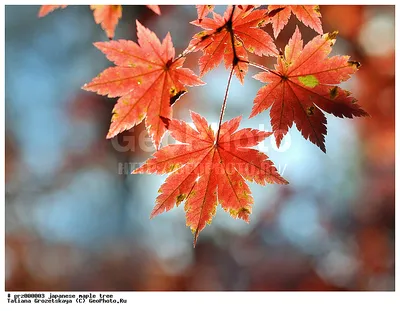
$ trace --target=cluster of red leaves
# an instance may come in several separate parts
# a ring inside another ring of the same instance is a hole
[[[271,36],[260,28],[267,24],[269,14],[268,10],[256,10],[252,9],[244,10],[238,8],[234,10],[233,6],[229,6],[223,16],[213,12],[213,19],[203,17],[191,23],[202,28],[205,30],[196,34],[191,41],[186,51],[191,52],[202,51],[204,55],[199,59],[200,77],[219,65],[223,59],[227,69],[234,66],[235,74],[242,83],[248,70],[248,56],[247,51],[262,56],[276,56],[278,52]]]
[[[102,28],[106,33],[107,37],[111,39],[114,37],[115,29],[119,21],[122,16],[122,5],[90,5],[90,7],[93,11],[93,13],[96,24],[100,24]],[[68,5],[42,5],[39,11],[38,16],[43,17],[56,9],[60,8],[64,8]],[[161,12],[158,5],[147,5],[147,7],[160,16]]]
[[[273,14],[269,14],[269,21],[272,25],[275,38],[279,35],[280,31],[286,26],[292,13],[305,25],[313,29],[320,34],[323,33],[321,21],[321,16],[318,5],[268,5],[268,12],[274,12]],[[197,5],[198,19],[201,24],[203,18],[213,11],[215,7],[214,5]],[[237,5],[240,10],[245,12],[259,7],[259,5]]]
[[[325,152],[326,118],[322,111],[341,117],[351,118],[369,115],[356,102],[349,92],[340,88],[338,84],[349,79],[358,69],[361,64],[349,60],[349,56],[328,57],[335,42],[337,32],[318,35],[304,46],[298,27],[282,53],[278,51],[271,36],[263,28],[271,22],[275,38],[287,23],[292,12],[307,26],[322,34],[319,6],[269,6],[267,10],[248,5],[228,6],[223,16],[213,12],[214,5],[197,5],[198,19],[191,23],[204,29],[195,35],[184,52],[176,58],[170,33],[161,42],[154,33],[137,22],[138,43],[125,40],[94,43],[96,47],[104,53],[116,66],[107,69],[82,88],[109,97],[119,97],[115,106],[107,139],[144,121],[147,129],[157,150],[154,156],[132,173],[170,174],[162,186],[152,216],[169,210],[185,201],[187,224],[195,234],[195,243],[199,233],[212,219],[218,204],[233,217],[248,221],[253,202],[250,190],[245,181],[253,181],[262,185],[268,183],[287,184],[286,179],[282,178],[266,155],[251,148],[273,133],[246,128],[238,131],[241,116],[221,124],[223,113],[216,134],[206,120],[196,113],[192,113],[195,130],[186,123],[172,118],[172,105],[187,91],[186,86],[197,86],[205,84],[190,69],[182,67],[187,54],[198,51],[204,52],[199,61],[200,77],[224,61],[226,68],[231,70],[227,90],[227,95],[233,72],[242,84],[249,65],[265,70],[253,77],[267,84],[257,92],[250,118],[270,108],[271,125],[278,146],[294,122],[301,134]],[[249,61],[248,52],[261,56],[273,56],[278,60],[273,70]],[[168,131],[180,144],[169,145],[159,149],[162,137]],[[96,10],[105,10],[104,6],[93,6],[96,22],[105,23],[104,13],[99,13],[96,18]],[[212,12],[213,18],[206,17]],[[226,104],[226,95],[222,112]]]

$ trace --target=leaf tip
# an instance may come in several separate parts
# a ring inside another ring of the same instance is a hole
[[[93,91],[91,88],[91,82],[87,83],[86,83],[82,86],[81,87],[82,90],[87,91]]]
[[[136,19],[136,24],[137,30],[139,33],[139,29],[143,29],[145,27],[139,22],[140,21]]]
[[[284,177],[280,176],[279,175],[281,183],[279,184],[285,185],[289,185],[290,184],[289,181],[287,181]]]
[[[278,131],[274,131],[275,141],[276,145],[278,149],[280,148],[283,137],[285,136],[287,132],[280,130],[276,130]]]
[[[192,120],[194,120],[196,118],[201,118],[201,116],[197,113],[192,110],[189,110],[190,115]]]
[[[110,139],[116,136],[117,134],[117,133],[110,131],[109,131],[106,136],[106,139]]]
[[[153,212],[152,212],[149,217],[150,221],[151,220],[157,215]]]
[[[198,228],[197,228],[194,235],[193,246],[194,249],[196,246],[196,245],[198,238],[199,232]]]
[[[147,5],[148,8],[156,14],[159,15],[161,15],[161,11],[159,6],[157,5]]]

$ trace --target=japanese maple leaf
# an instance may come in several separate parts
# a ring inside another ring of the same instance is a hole
[[[196,5],[196,6],[198,17],[199,22],[201,22],[203,19],[205,17],[211,12],[213,11],[215,6],[213,5]]]
[[[93,13],[96,24],[100,24],[102,28],[106,33],[110,40],[114,37],[114,32],[119,20],[122,15],[122,5],[90,5],[90,7],[93,11]]]
[[[268,8],[270,12],[279,8],[283,8],[280,12],[272,16],[271,18],[275,39],[287,23],[292,13],[294,13],[300,22],[313,29],[320,34],[323,34],[322,25],[320,20],[321,16],[318,5],[290,5],[286,6],[282,5],[269,5]]]
[[[222,124],[219,133],[215,134],[211,127],[203,117],[191,111],[191,116],[196,129],[191,128],[186,122],[175,120],[165,120],[172,137],[182,143],[168,145],[154,153],[153,157],[145,162],[142,166],[135,170],[132,174],[143,173],[169,174],[164,184],[160,187],[155,206],[151,214],[151,218],[185,201],[186,223],[191,229],[194,234],[194,243],[196,243],[199,232],[205,228],[206,224],[210,224],[215,213],[218,204],[233,217],[242,219],[248,222],[252,209],[253,199],[249,188],[245,180],[252,181],[262,185],[269,183],[286,184],[288,183],[278,172],[266,155],[254,149],[248,148],[255,146],[272,133],[248,128],[237,131],[242,117],[237,117]]]
[[[342,89],[336,85],[347,80],[358,70],[360,63],[349,60],[350,56],[338,56],[328,57],[336,38],[337,32],[317,36],[303,47],[303,43],[299,29],[297,28],[285,49],[284,54],[279,57],[274,70],[257,74],[253,77],[267,84],[258,91],[250,118],[271,107],[270,114],[272,126],[278,147],[294,121],[298,129],[306,139],[308,139],[326,152],[324,141],[327,132],[326,125],[326,118],[321,110],[341,118],[345,117],[349,118],[365,116],[369,116],[359,105],[355,104],[356,99],[350,96],[350,92]]]
[[[68,5],[42,5],[40,8],[38,15],[38,17],[43,17],[55,10],[59,8],[64,8]]]
[[[172,106],[177,99],[187,91],[185,86],[193,86],[205,84],[189,69],[182,68],[185,58],[174,60],[175,52],[169,32],[162,43],[153,32],[143,26],[137,21],[137,33],[139,45],[131,41],[124,40],[95,43],[95,46],[103,52],[109,60],[115,63],[116,67],[111,67],[105,70],[89,83],[84,85],[83,89],[112,97],[120,97],[113,110],[113,115],[107,138],[111,138],[121,132],[131,128],[145,119],[146,127],[157,149],[166,130],[164,123],[159,117],[172,118]]]
[[[192,52],[202,50],[204,54],[199,60],[200,77],[217,66],[224,60],[226,68],[234,67],[235,74],[242,83],[244,82],[244,77],[248,70],[248,55],[246,50],[259,56],[266,55],[276,55],[278,53],[272,38],[264,31],[259,28],[266,24],[268,19],[268,14],[267,10],[256,10],[247,7],[243,10],[236,6],[229,6],[223,16],[213,12],[213,19],[207,18],[203,18],[201,22],[195,20],[191,23],[205,29],[194,36],[186,50]]]
[[[96,24],[100,24],[102,28],[106,33],[110,40],[114,37],[115,29],[119,21],[122,16],[122,5],[90,5],[90,7],[93,11],[93,13]],[[43,17],[56,9],[60,8],[64,8],[68,5],[42,5],[39,11],[38,16]],[[160,16],[161,13],[158,5],[147,5],[147,7]]]

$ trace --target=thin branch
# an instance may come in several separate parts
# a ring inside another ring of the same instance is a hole
[[[229,77],[227,85],[224,100],[221,109],[219,121],[218,129],[216,137],[216,144],[218,144],[219,137],[220,133],[221,126],[224,114],[226,109],[227,99],[229,91],[230,85],[234,70],[234,66],[232,66]]]

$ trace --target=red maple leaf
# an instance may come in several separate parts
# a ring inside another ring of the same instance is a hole
[[[284,54],[279,57],[275,66],[275,70],[271,70],[257,74],[253,77],[267,84],[258,91],[250,118],[271,107],[270,115],[272,127],[278,147],[294,121],[304,137],[312,142],[325,151],[326,118],[321,110],[341,118],[345,117],[350,118],[354,117],[369,116],[359,105],[355,104],[356,99],[350,96],[350,92],[342,89],[336,85],[347,80],[357,71],[360,66],[359,62],[349,61],[350,56],[338,56],[328,57],[336,38],[337,32],[317,36],[303,48],[303,43],[299,29],[297,27],[286,48]]]
[[[103,52],[109,60],[115,63],[117,67],[111,67],[105,70],[89,83],[84,85],[83,89],[112,97],[120,97],[113,110],[113,116],[107,138],[111,138],[121,132],[131,128],[145,119],[147,129],[157,149],[166,130],[164,123],[159,117],[172,118],[172,106],[178,98],[187,91],[185,86],[193,86],[205,84],[189,69],[182,68],[185,58],[174,60],[175,52],[169,32],[162,43],[153,32],[143,26],[137,21],[137,33],[139,45],[131,41],[124,40],[95,43],[95,46]]]
[[[93,13],[96,24],[100,24],[102,28],[106,33],[109,39],[112,39],[114,36],[115,29],[118,23],[118,22],[122,15],[122,5],[90,5],[90,7],[93,11]]]
[[[122,16],[122,5],[90,5],[90,7],[93,11],[93,13],[96,24],[100,24],[102,28],[106,33],[109,39],[112,39],[114,36],[115,29],[119,21]],[[64,8],[68,5],[42,5],[39,11],[38,16],[43,17],[56,9],[60,8]],[[157,14],[160,15],[161,13],[160,9],[158,5],[145,5],[150,9]]]
[[[213,11],[215,6],[213,5],[196,5],[196,6],[198,17],[199,22],[201,22],[203,18],[207,16],[209,13]]]
[[[183,144],[170,144],[154,153],[153,157],[145,162],[140,168],[136,169],[133,173],[151,173],[163,174],[170,173],[165,182],[159,189],[160,194],[156,200],[156,205],[151,213],[151,217],[170,210],[185,200],[186,222],[194,234],[195,244],[199,233],[206,225],[211,223],[218,204],[233,217],[242,219],[248,222],[251,213],[253,201],[250,190],[245,180],[252,181],[262,185],[269,183],[286,184],[288,183],[278,172],[266,155],[254,149],[248,148],[255,146],[272,133],[248,128],[237,131],[242,117],[237,117],[222,124],[216,135],[207,122],[206,119],[191,111],[191,116],[196,129],[191,128],[186,122],[175,120],[165,120],[172,137]]]
[[[40,8],[38,15],[38,17],[43,17],[55,10],[59,8],[64,8],[68,5],[42,5]]]
[[[268,10],[256,10],[252,7],[247,7],[243,10],[236,6],[229,6],[223,16],[213,12],[213,19],[207,18],[203,18],[201,22],[195,20],[191,23],[205,29],[194,36],[186,50],[192,52],[202,50],[204,54],[199,60],[200,77],[217,66],[224,60],[226,68],[230,68],[234,66],[236,76],[243,83],[244,77],[248,70],[248,55],[246,50],[259,56],[266,55],[276,55],[278,53],[272,38],[266,32],[261,29],[268,21]]]
[[[313,29],[320,34],[323,34],[322,25],[320,20],[321,16],[318,5],[290,5],[286,6],[282,5],[268,5],[269,12],[280,8],[284,8],[281,11],[271,17],[272,25],[275,38],[276,38],[287,23],[292,13],[294,13],[300,22]]]

